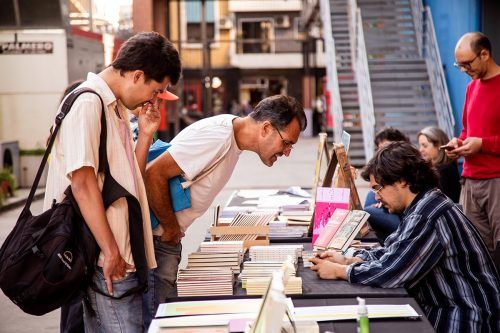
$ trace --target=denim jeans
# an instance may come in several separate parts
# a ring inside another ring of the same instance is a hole
[[[153,270],[150,270],[148,284],[149,288],[147,293],[144,296],[143,304],[144,318],[144,327],[147,329],[155,315],[159,304],[164,303],[168,297],[177,297],[177,277],[178,267],[181,260],[182,245],[172,246],[162,242],[160,236],[154,236],[154,243],[155,255],[157,263],[157,268]]]
[[[98,332],[109,332],[132,333],[143,332],[143,316],[142,305],[143,293],[137,293],[118,300],[107,297],[96,292],[90,288],[87,288],[91,306],[95,313],[93,317],[85,305],[84,308],[84,314],[85,332],[91,333]],[[122,279],[113,282],[113,290],[114,296],[119,297],[132,288],[137,286],[138,280],[135,272],[131,272]],[[102,272],[102,268],[98,267],[94,275],[94,282],[98,289],[107,293],[107,289],[104,277]]]

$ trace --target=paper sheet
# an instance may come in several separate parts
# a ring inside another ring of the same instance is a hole
[[[297,320],[331,321],[341,320],[356,319],[357,317],[357,305],[344,305],[340,306],[329,306],[307,307],[295,307],[295,316]],[[409,304],[399,304],[397,305],[367,305],[369,318],[398,318],[421,317]]]
[[[272,208],[279,208],[284,206],[293,205],[298,205],[305,201],[309,200],[302,197],[297,197],[286,195],[272,195],[274,196],[261,197],[259,198],[259,202],[258,207],[263,208],[261,207]]]
[[[278,193],[278,190],[270,189],[250,189],[248,190],[239,190],[236,195],[240,197],[249,199],[252,198],[257,198],[265,196],[269,196],[274,195]]]
[[[262,302],[262,299],[232,299],[228,300],[200,301],[190,301],[182,302],[164,303],[159,305],[156,315],[156,317],[187,316],[192,315],[211,315],[229,313],[234,313],[257,312]]]
[[[230,314],[208,315],[192,316],[172,317],[168,318],[154,319],[150,326],[159,328],[164,327],[186,327],[228,325],[229,321],[233,319],[247,318],[251,319],[255,319],[257,313],[234,313]],[[151,327],[150,328],[151,333]]]

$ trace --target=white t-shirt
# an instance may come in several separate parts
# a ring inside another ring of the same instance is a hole
[[[219,157],[227,151],[224,157],[216,168],[203,178],[195,183],[190,187],[191,201],[191,207],[176,213],[177,221],[184,232],[190,225],[209,208],[217,194],[221,191],[230,178],[242,151],[238,148],[234,136],[233,125],[234,115],[225,114],[199,120],[181,131],[171,142],[172,146],[167,150],[182,170],[187,180],[192,180],[216,163]]]

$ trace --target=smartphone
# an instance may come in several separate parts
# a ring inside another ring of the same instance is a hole
[[[441,148],[439,149],[443,149],[449,151],[456,149],[452,146],[444,145],[439,147]]]

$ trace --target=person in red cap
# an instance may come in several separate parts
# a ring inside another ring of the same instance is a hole
[[[134,141],[138,141],[137,140],[139,133],[138,119],[141,108],[136,108],[135,110],[131,110],[131,112],[129,116],[129,120],[132,133]],[[164,91],[157,94],[156,97],[163,100],[170,101],[174,101],[179,99],[180,98],[166,89]],[[161,103],[160,100],[159,103]]]

